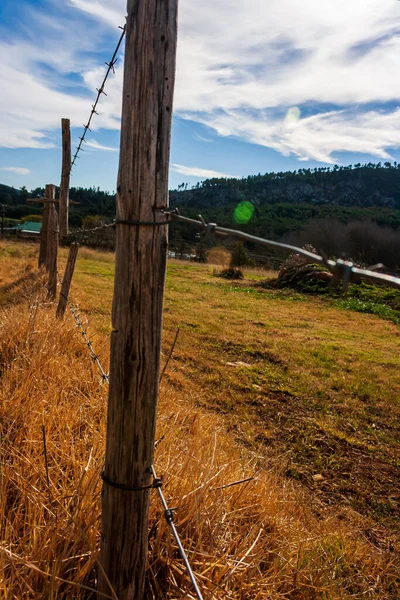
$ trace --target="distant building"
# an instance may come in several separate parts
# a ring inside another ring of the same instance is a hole
[[[26,237],[39,237],[41,232],[42,224],[41,222],[33,222],[29,221],[18,225],[13,228],[17,236]]]

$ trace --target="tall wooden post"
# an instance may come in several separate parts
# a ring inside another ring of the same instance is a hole
[[[167,247],[167,227],[156,223],[165,219],[159,210],[168,206],[168,171],[177,31],[177,0],[128,0],[119,175],[117,189],[117,218],[126,222],[117,224],[115,284],[112,315],[113,331],[111,337],[110,382],[102,507],[102,539],[99,576],[99,593],[110,594],[108,579],[119,600],[142,600],[148,543],[148,511],[150,490],[144,488],[152,483],[151,468],[153,460],[161,344],[162,313]],[[138,225],[137,221],[154,221],[154,225]]]
[[[47,267],[47,254],[48,232],[49,209],[51,202],[55,200],[55,186],[51,184],[47,184],[45,188],[45,195],[43,200],[37,200],[37,203],[42,203],[44,199],[48,202],[44,202],[44,207],[40,240],[40,244],[38,264],[39,268],[43,265]]]
[[[57,274],[58,252],[59,235],[58,220],[58,215],[54,203],[50,203],[49,205],[48,229],[47,236],[47,255],[46,266],[49,273],[48,290],[48,298],[55,299],[57,288]]]
[[[63,118],[61,122],[62,124],[62,170],[60,187],[59,206],[59,231],[60,241],[64,240],[68,234],[68,222],[69,200],[70,173],[71,169],[71,145],[70,120]]]
[[[65,270],[61,288],[59,302],[56,313],[57,318],[63,318],[67,304],[69,293],[71,283],[74,271],[77,256],[79,247],[78,243],[74,242],[70,246],[67,263]]]

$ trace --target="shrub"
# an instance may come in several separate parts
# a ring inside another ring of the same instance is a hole
[[[234,246],[231,255],[230,267],[239,267],[244,266],[249,264],[249,261],[246,250],[242,242],[238,240]]]
[[[243,273],[240,269],[232,267],[229,267],[224,269],[220,271],[214,271],[214,275],[220,277],[227,279],[236,280],[240,280],[244,278],[244,274]]]

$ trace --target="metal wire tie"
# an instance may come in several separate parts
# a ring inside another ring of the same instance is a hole
[[[113,488],[125,491],[134,492],[144,491],[145,490],[155,488],[162,488],[162,478],[157,478],[155,477],[152,483],[148,485],[140,487],[132,487],[126,484],[115,482],[106,477],[104,470],[102,470],[100,476],[103,482]]]

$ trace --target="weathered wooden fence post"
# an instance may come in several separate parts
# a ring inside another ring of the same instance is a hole
[[[79,247],[79,243],[73,242],[70,246],[68,257],[61,288],[59,301],[56,313],[57,318],[63,318],[67,304],[69,293],[71,283],[74,271],[77,256]]]
[[[45,188],[45,195],[43,199],[33,200],[33,202],[38,203],[44,202],[44,207],[40,239],[40,243],[38,264],[39,268],[43,265],[46,266],[47,260],[48,227],[50,201],[55,199],[55,186],[51,184],[47,184]]]
[[[60,187],[59,206],[59,233],[60,241],[62,241],[68,236],[68,222],[69,200],[70,173],[71,169],[71,146],[70,119],[61,119],[62,127],[62,170]]]
[[[116,266],[112,316],[113,330],[111,337],[110,378],[105,466],[103,476],[101,567],[99,571],[99,593],[110,594],[110,582],[119,600],[142,600],[148,545],[148,513],[156,420],[160,360],[163,298],[168,237],[165,219],[159,210],[168,206],[168,171],[177,31],[177,0],[128,0],[119,175],[117,189],[117,215]]]
[[[48,297],[52,299],[56,298],[57,284],[58,249],[59,241],[58,214],[55,207],[55,203],[49,203],[48,231],[47,232],[47,255],[46,266],[49,273],[48,290]]]

